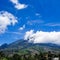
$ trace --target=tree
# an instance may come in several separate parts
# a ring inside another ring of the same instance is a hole
[[[0,58],[3,57],[5,57],[5,53],[4,55],[3,51],[0,51]]]
[[[12,60],[21,60],[21,58],[18,54],[14,54],[12,58]]]

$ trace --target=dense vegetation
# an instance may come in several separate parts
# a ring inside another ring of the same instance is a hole
[[[60,46],[54,44],[48,43],[47,44],[41,43],[43,44],[39,43],[41,44],[35,44],[27,42],[29,41],[23,40],[19,40],[10,44],[4,44],[0,46],[0,60],[53,60],[54,57],[56,57],[60,58]]]
[[[56,54],[53,53],[49,51],[50,52],[43,52],[45,53],[39,52],[39,54],[35,53],[36,54],[30,53],[32,54],[28,53],[30,54],[25,54],[21,55],[17,53],[13,54],[9,56],[10,55],[5,55],[1,50],[0,53],[0,60],[52,60],[52,58],[56,57],[60,58],[60,53]]]

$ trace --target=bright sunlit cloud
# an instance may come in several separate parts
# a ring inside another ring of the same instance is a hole
[[[15,20],[18,19],[12,14],[6,11],[1,11],[0,14],[0,33],[4,33],[6,29],[9,29],[7,27],[10,25],[14,25],[19,21]]]
[[[19,1],[17,0],[10,0],[14,5],[15,8],[19,10],[22,9],[29,7],[27,6],[29,5],[19,3]]]
[[[38,43],[51,43],[56,44],[60,44],[60,32],[53,31],[51,32],[37,31],[35,33],[34,30],[29,30],[31,31],[27,31],[24,37],[25,40],[29,40],[29,42]]]

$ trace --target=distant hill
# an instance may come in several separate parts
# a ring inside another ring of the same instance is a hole
[[[36,52],[40,51],[45,52],[49,51],[60,52],[60,46],[55,44],[47,43],[39,43],[33,44],[35,43],[29,43],[28,40],[26,40],[20,39],[22,40],[18,40],[10,44],[6,44],[6,43],[0,46],[0,50],[6,52],[10,53],[15,52],[23,51],[24,50],[28,50],[30,52]]]

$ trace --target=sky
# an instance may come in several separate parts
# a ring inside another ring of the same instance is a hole
[[[29,39],[29,41],[33,41],[35,43],[39,43],[37,42],[42,43],[50,43],[59,44],[60,46],[60,36],[59,38],[60,34],[60,0],[0,0],[0,45],[5,43],[9,43],[8,44],[20,39],[25,39],[25,40]]]

